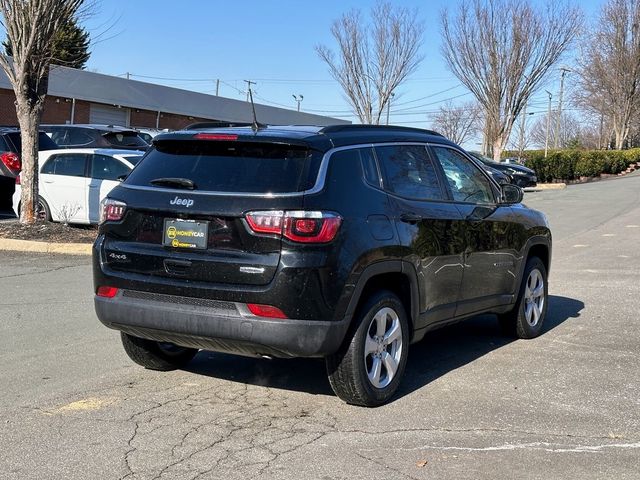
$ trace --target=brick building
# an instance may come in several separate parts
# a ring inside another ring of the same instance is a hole
[[[197,121],[212,120],[232,122],[250,122],[252,118],[251,107],[244,101],[200,93],[80,70],[57,66],[52,68],[49,79],[49,88],[43,115],[42,123],[62,124],[67,123],[89,123],[123,125],[121,126],[179,129]],[[305,124],[322,125],[348,123],[343,120],[265,105],[255,104],[256,114],[261,123],[280,125],[295,124]],[[14,102],[15,98],[10,83],[0,69],[0,125],[17,125]]]

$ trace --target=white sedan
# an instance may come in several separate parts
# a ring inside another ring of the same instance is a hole
[[[144,154],[144,152],[129,150],[95,149],[67,149],[63,150],[51,150],[39,152],[39,196],[38,213],[41,219],[65,223],[94,224],[99,222],[100,202],[119,182],[122,177],[127,175]],[[19,216],[21,190],[19,176],[16,180],[16,189],[13,199],[13,208]]]

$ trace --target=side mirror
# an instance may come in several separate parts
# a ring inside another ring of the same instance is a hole
[[[502,203],[509,204],[514,204],[522,202],[524,195],[523,190],[519,187],[515,185],[511,184],[501,184],[502,194]]]

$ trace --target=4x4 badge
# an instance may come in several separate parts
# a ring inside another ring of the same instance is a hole
[[[187,207],[191,207],[194,203],[194,200],[190,199],[182,199],[176,196],[174,199],[169,202],[172,205],[182,205]]]

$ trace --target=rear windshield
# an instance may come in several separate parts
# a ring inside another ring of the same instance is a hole
[[[149,145],[135,132],[112,132],[102,135],[110,144],[114,146],[129,147],[141,147],[145,148]]]
[[[306,148],[283,144],[193,141],[172,141],[158,143],[131,173],[125,183],[134,185],[149,186],[151,181],[160,178],[183,178],[193,181],[197,190],[219,192],[260,193],[291,193],[307,190],[315,184],[321,158],[321,154]]]
[[[39,150],[54,150],[59,148],[57,144],[44,132],[39,132]],[[6,135],[9,137],[15,148],[15,153],[21,153],[21,136],[20,132],[13,132]]]

